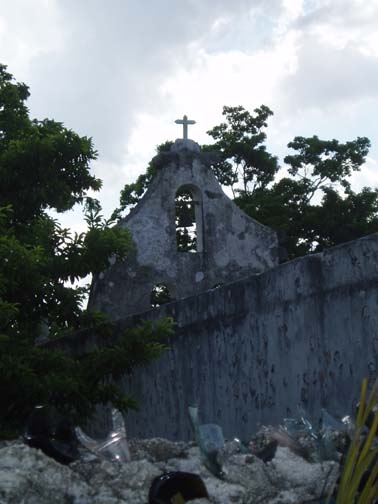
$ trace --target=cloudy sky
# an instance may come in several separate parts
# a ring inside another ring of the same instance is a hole
[[[287,153],[286,145],[296,135],[309,136],[315,134],[325,139],[334,138],[345,140],[367,135],[373,143],[369,158],[362,172],[353,178],[356,190],[364,185],[378,186],[378,146],[376,138],[376,124],[378,113],[378,0],[11,0],[0,0],[0,60],[17,79],[29,84],[31,93],[29,105],[32,116],[41,119],[47,117],[55,119],[81,134],[92,137],[100,157],[93,166],[95,174],[103,180],[103,189],[99,196],[107,215],[117,206],[120,188],[143,172],[157,144],[180,137],[181,130],[173,121],[186,114],[198,123],[190,129],[190,137],[201,143],[210,141],[205,132],[219,122],[223,105],[242,105],[250,110],[264,103],[274,111],[267,133],[269,150],[281,158]],[[79,230],[82,225],[77,212],[65,218],[65,223]]]

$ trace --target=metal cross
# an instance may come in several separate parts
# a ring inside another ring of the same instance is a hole
[[[188,125],[190,124],[194,124],[197,122],[193,120],[188,120],[187,116],[185,115],[184,114],[183,119],[179,119],[175,120],[175,123],[178,124],[182,124],[183,126],[183,139],[186,140],[188,139]]]

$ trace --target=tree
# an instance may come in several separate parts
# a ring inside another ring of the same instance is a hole
[[[378,193],[376,189],[366,188],[359,192],[353,192],[348,178],[353,172],[361,169],[369,150],[370,142],[365,136],[343,143],[336,140],[322,140],[317,137],[296,137],[287,146],[294,152],[284,158],[288,175],[280,179],[278,159],[267,151],[265,146],[267,121],[273,113],[268,107],[262,105],[251,114],[241,106],[223,108],[224,121],[207,132],[214,140],[214,144],[202,146],[203,151],[219,151],[220,160],[211,166],[220,183],[232,189],[235,203],[249,215],[260,222],[277,230],[285,238],[283,244],[287,250],[289,259],[322,250],[328,247],[378,231]],[[130,203],[136,204],[154,176],[150,167],[147,175],[139,178],[135,188],[132,184],[125,186],[122,195],[125,210]],[[189,241],[190,235],[183,235],[183,240]]]
[[[366,187],[359,193],[353,192],[348,179],[352,172],[359,170],[364,162],[370,146],[369,139],[362,137],[342,144],[336,140],[324,141],[315,136],[309,138],[297,137],[287,145],[297,153],[286,156],[284,160],[288,167],[288,176],[269,186],[258,190],[253,197],[242,195],[236,199],[237,204],[247,213],[261,222],[276,229],[284,231],[286,237],[285,246],[288,251],[288,257],[292,258],[315,252],[319,252],[325,248],[377,231],[378,192]]]
[[[99,203],[86,195],[89,189],[96,191],[101,187],[101,182],[90,174],[90,162],[97,157],[90,138],[80,136],[53,120],[31,120],[25,102],[29,95],[28,86],[14,81],[4,65],[0,65],[0,405],[0,436],[12,435],[21,428],[26,417],[35,403],[49,403],[70,414],[75,421],[83,421],[91,414],[96,403],[110,401],[124,411],[136,404],[132,398],[123,397],[110,379],[119,377],[121,373],[158,355],[164,347],[157,341],[163,331],[170,331],[171,325],[168,320],[155,327],[150,325],[124,333],[117,348],[93,351],[80,361],[70,358],[61,352],[49,350],[35,344],[44,332],[53,338],[87,328],[109,333],[113,327],[101,314],[83,309],[82,304],[87,288],[73,286],[74,282],[90,273],[98,273],[108,267],[110,255],[117,260],[124,260],[133,241],[127,231],[110,226],[111,222],[103,219]],[[46,212],[50,210],[64,212],[78,203],[84,205],[89,232],[73,235]]]
[[[122,215],[122,212],[129,210],[137,204],[143,196],[156,173],[156,168],[152,162],[150,162],[145,173],[140,175],[135,182],[125,185],[120,194],[120,206],[112,213],[112,219],[120,219]],[[156,154],[169,151],[173,143],[170,141],[166,141],[156,147]]]
[[[273,181],[279,168],[277,158],[268,153],[264,144],[266,135],[263,129],[267,127],[267,120],[274,113],[267,107],[263,105],[254,110],[255,116],[251,114],[241,106],[233,107],[224,107],[222,112],[225,117],[226,121],[206,132],[216,141],[212,145],[204,146],[204,150],[214,150],[220,153],[221,160],[212,167],[218,179],[223,185],[230,186],[234,195],[238,194],[253,195],[255,191],[266,186]]]

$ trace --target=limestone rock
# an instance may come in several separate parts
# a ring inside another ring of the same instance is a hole
[[[328,494],[338,476],[339,470],[339,466],[336,462],[328,461],[321,463],[310,463],[294,454],[286,447],[278,447],[274,459],[268,465],[272,470],[270,476],[274,478],[275,484],[277,489],[282,489],[281,493],[271,503],[289,504],[292,502],[306,502],[318,499]],[[296,500],[293,500],[294,496]]]
[[[57,504],[71,502],[89,503],[93,501],[90,486],[67,466],[62,465],[45,455],[39,450],[28,447],[19,442],[0,449],[0,503],[16,503],[39,504],[53,502]]]
[[[29,447],[18,441],[0,444],[0,503],[43,504],[68,504],[101,504],[146,504],[151,483],[155,477],[170,471],[185,471],[199,474],[203,480],[213,504],[259,504],[299,504],[307,502],[319,502],[338,476],[338,464],[334,462],[310,463],[286,449],[279,446],[272,462],[266,463],[251,454],[234,453],[234,449],[230,450],[224,462],[225,477],[222,481],[213,476],[203,465],[199,449],[191,443],[176,443],[163,439],[156,438],[145,440],[130,440],[130,447],[133,458],[132,462],[124,464],[110,462],[92,457],[84,457],[68,466],[61,465],[38,450]],[[196,499],[193,503],[203,504],[210,501],[204,499]]]
[[[132,459],[140,459],[145,458],[153,462],[162,461],[177,457],[186,458],[188,454],[188,444],[183,442],[175,442],[162,438],[150,438],[152,439],[143,440],[133,439],[129,441],[129,446]]]

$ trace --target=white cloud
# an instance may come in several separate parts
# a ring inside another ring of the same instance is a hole
[[[333,108],[337,105],[368,99],[378,95],[378,57],[364,54],[357,48],[352,45],[341,49],[331,46],[313,36],[304,35],[299,41],[299,46],[297,50],[297,72],[289,76],[285,83],[283,90],[287,100],[297,108],[318,108],[329,105]]]
[[[375,136],[374,120],[377,115],[378,3],[355,0],[184,0],[114,0],[107,2],[100,0],[32,0],[0,0],[0,62],[9,64],[9,70],[31,86],[30,108],[33,116],[55,118],[82,134],[92,136],[101,158],[94,164],[95,174],[105,181],[101,198],[108,212],[117,205],[119,192],[125,182],[129,182],[145,169],[156,145],[167,139],[174,139],[181,133],[173,121],[185,113],[197,120],[190,136],[200,142],[207,142],[206,131],[220,121],[222,106],[240,104],[251,110],[263,102],[275,111],[268,130],[269,147],[273,153],[284,156],[287,142],[297,134],[350,139],[358,135]],[[375,181],[375,166],[373,162],[363,176]],[[373,160],[378,158],[375,144],[371,154]]]
[[[33,0],[33,2],[26,2],[22,0],[13,0],[9,2],[2,0],[0,4],[0,53],[2,63],[9,63],[12,70],[19,80],[25,79],[33,74],[32,62],[34,58],[54,52],[58,53],[63,48],[65,40],[69,33],[61,28],[56,2],[44,0]]]
[[[365,164],[360,172],[354,172],[351,178],[351,182],[354,190],[359,191],[364,187],[378,188],[378,160],[368,156]]]

